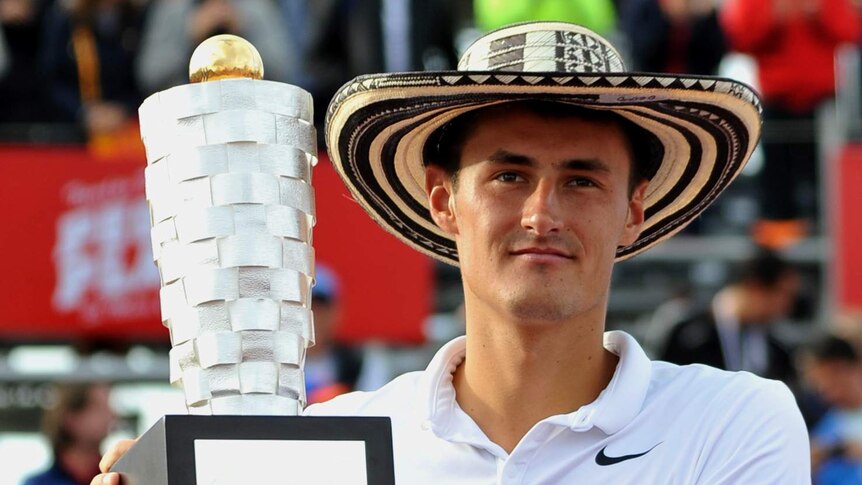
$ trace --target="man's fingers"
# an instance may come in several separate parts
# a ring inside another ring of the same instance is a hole
[[[103,473],[108,473],[110,469],[120,458],[123,455],[136,443],[136,439],[125,439],[119,441],[107,451],[101,460],[99,465],[100,469]],[[107,484],[119,484],[119,478],[118,476],[113,479],[118,480],[114,482],[104,482]]]
[[[90,485],[120,485],[120,477],[118,473],[108,473],[106,474],[100,474],[93,478]]]

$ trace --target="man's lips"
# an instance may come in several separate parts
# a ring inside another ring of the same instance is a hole
[[[509,253],[515,256],[527,256],[539,259],[553,259],[558,258],[569,259],[573,259],[573,256],[564,250],[552,247],[529,247],[525,248],[520,248]]]

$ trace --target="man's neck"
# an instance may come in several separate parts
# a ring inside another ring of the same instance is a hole
[[[541,420],[554,415],[570,413],[593,401],[608,384],[615,370],[618,358],[603,348],[604,307],[597,316],[587,315],[579,321],[534,323],[527,324],[494,315],[471,313],[468,306],[467,317],[467,345],[465,361],[455,370],[454,381],[457,402],[491,440],[510,453],[530,429]]]

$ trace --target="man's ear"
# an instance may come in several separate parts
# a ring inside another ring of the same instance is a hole
[[[644,178],[635,188],[629,201],[627,219],[619,242],[619,246],[627,246],[633,244],[637,239],[641,231],[645,218],[644,197],[649,181]]]
[[[454,208],[452,177],[442,168],[434,165],[429,165],[425,171],[425,186],[428,199],[428,207],[433,220],[444,231],[450,234],[457,234],[457,227]]]

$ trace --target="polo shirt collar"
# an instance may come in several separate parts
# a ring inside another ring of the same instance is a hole
[[[575,431],[585,431],[595,426],[610,435],[622,429],[638,415],[646,397],[651,377],[651,362],[634,338],[622,331],[609,331],[604,334],[604,347],[619,356],[619,362],[610,382],[594,401],[569,414],[554,416],[545,421],[568,427]],[[420,390],[425,406],[423,413],[423,427],[429,427],[440,438],[463,441],[475,441],[469,438],[479,431],[477,426],[470,420],[471,429],[463,429],[464,423],[458,417],[464,413],[456,403],[453,382],[453,372],[464,359],[466,350],[466,337],[461,336],[447,343],[436,353],[422,377]]]
[[[633,337],[623,331],[611,331],[604,334],[604,347],[619,356],[619,363],[612,379],[596,400],[577,412],[583,412],[584,408],[590,408],[590,416],[585,423],[594,425],[609,435],[617,432],[634,420],[641,410],[648,390],[651,378],[652,363],[638,343]]]

